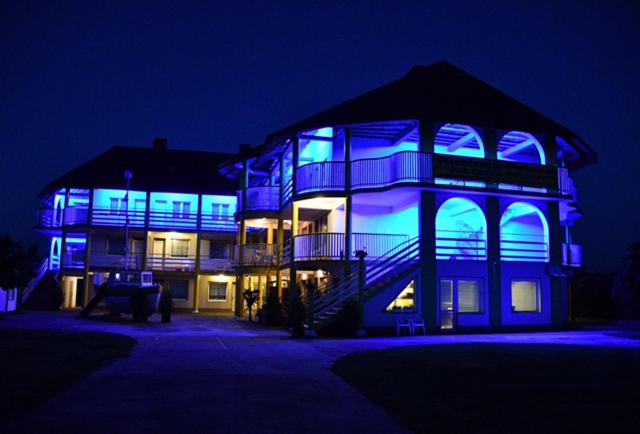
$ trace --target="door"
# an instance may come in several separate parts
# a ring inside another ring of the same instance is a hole
[[[452,280],[440,280],[440,328],[443,330],[452,330],[455,326],[454,303],[454,288]]]
[[[165,249],[165,239],[154,239],[153,241],[151,261],[151,268],[163,268],[164,263]]]

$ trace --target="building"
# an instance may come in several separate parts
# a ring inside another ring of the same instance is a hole
[[[76,285],[79,279],[96,282],[105,270],[122,263],[122,246],[109,239],[122,230],[123,169],[136,173],[128,202],[133,266],[155,270],[175,294],[186,294],[184,306],[198,310],[207,306],[218,277],[228,283],[225,307],[242,314],[242,289],[259,289],[263,300],[269,289],[284,299],[294,285],[305,295],[311,315],[309,325],[314,330],[330,323],[349,300],[362,299],[365,328],[389,328],[408,318],[424,318],[429,333],[444,330],[562,327],[569,318],[569,270],[581,263],[581,247],[572,241],[571,228],[581,216],[570,172],[597,161],[597,155],[578,135],[447,62],[413,68],[406,76],[269,135],[262,146],[241,148],[237,155],[210,154],[209,167],[200,160],[198,182],[184,182],[165,175],[157,164],[151,172],[145,172],[148,162],[132,169],[110,164],[123,158],[98,157],[93,164],[106,168],[103,177],[93,173],[91,162],[47,186],[43,198],[47,204],[40,229],[51,236],[51,263],[61,268],[65,284]],[[359,285],[357,251],[366,252],[364,285]],[[225,258],[217,258],[222,241],[237,242]],[[180,174],[189,172],[189,162],[170,159],[174,165],[184,164]],[[156,156],[175,151],[135,150]],[[190,288],[173,282],[182,275]],[[202,264],[205,259],[216,259],[215,267]],[[86,171],[91,182],[77,183]],[[112,262],[110,252],[119,254],[120,262]],[[135,152],[117,147],[115,152]],[[237,202],[232,192],[239,186]]]
[[[49,238],[49,254],[47,268],[56,274],[62,288],[65,308],[84,306],[111,270],[125,268],[125,257],[127,268],[153,270],[155,280],[172,291],[176,308],[191,311],[231,311],[235,294],[235,276],[232,260],[237,228],[234,218],[236,207],[235,183],[219,174],[215,168],[229,158],[229,154],[206,152],[171,150],[164,139],[157,139],[152,148],[115,147],[53,181],[42,190],[40,196],[45,207],[38,214],[37,229]],[[124,176],[125,170],[132,173],[129,191]]]

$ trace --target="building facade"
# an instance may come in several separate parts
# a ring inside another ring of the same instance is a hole
[[[598,160],[595,153],[577,135],[445,61],[428,67],[415,67],[406,76],[268,136],[262,146],[241,149],[210,168],[216,176],[235,183],[237,192],[204,185],[195,193],[166,185],[162,189],[130,190],[127,206],[131,229],[130,266],[154,270],[176,294],[188,293],[184,306],[197,311],[212,305],[211,297],[223,291],[214,282],[228,282],[224,308],[243,314],[242,290],[258,289],[263,302],[269,290],[284,300],[294,287],[304,295],[311,315],[308,324],[311,330],[329,325],[349,301],[361,300],[365,328],[389,328],[408,318],[423,319],[429,332],[446,330],[562,327],[569,318],[569,276],[572,268],[581,264],[581,247],[572,240],[571,228],[581,216],[570,172]],[[63,270],[63,283],[82,278],[95,283],[105,270],[122,265],[121,246],[109,238],[122,229],[122,197],[127,191],[58,183],[47,191],[44,230],[51,238],[51,263]],[[184,274],[190,288],[170,282]],[[71,267],[78,258],[80,267]]]

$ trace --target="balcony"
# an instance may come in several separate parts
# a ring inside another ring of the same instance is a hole
[[[577,244],[563,244],[563,265],[570,267],[582,267],[582,246]]]
[[[197,213],[193,212],[172,212],[151,210],[149,213],[149,227],[158,228],[192,229],[197,229],[198,223]]]
[[[90,260],[90,265],[96,267],[102,267],[116,269],[124,269],[125,261],[124,255],[95,254],[92,254]],[[127,267],[128,269],[137,270],[142,269],[142,254],[132,254],[128,256]]]
[[[230,259],[218,258],[200,258],[200,270],[203,272],[229,272],[233,271],[233,263]]]
[[[341,161],[331,161],[327,162],[310,163],[299,167],[296,172],[297,189],[296,194],[316,192],[337,191],[344,191],[345,187],[345,162]]]
[[[312,234],[302,234],[294,237],[294,253],[296,261],[344,260],[345,256],[345,235],[342,233],[314,233]],[[399,245],[409,240],[409,236],[401,234],[352,233],[351,250],[366,250],[368,255],[367,259],[374,259],[382,256]]]
[[[195,256],[179,257],[156,255],[151,255],[147,257],[147,268],[152,270],[173,271],[186,271],[191,272],[195,271]]]
[[[64,268],[71,268],[80,269],[84,268],[85,260],[85,250],[77,250],[75,251],[67,252],[64,256]]]
[[[201,229],[206,231],[221,232],[237,232],[237,225],[233,215],[203,215],[201,219]]]
[[[257,243],[253,244],[239,245],[235,246],[235,252],[234,257],[237,265],[244,266],[273,267],[277,266],[277,261],[278,249],[276,244]]]
[[[431,155],[426,153],[411,151],[403,151],[386,157],[356,160],[352,162],[351,181],[351,188],[355,190],[363,188],[380,188],[403,183],[425,183],[432,182],[432,178]]]
[[[242,191],[238,191],[238,209],[245,211],[278,211],[280,207],[279,186],[262,186],[260,187],[251,187],[246,189],[246,204],[242,204]]]
[[[117,210],[106,208],[93,208],[91,219],[93,225],[104,226],[124,226],[128,220],[129,226],[136,227],[144,227],[146,212],[143,210],[129,210],[129,212],[122,210]]]

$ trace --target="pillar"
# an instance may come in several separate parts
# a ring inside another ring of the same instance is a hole
[[[200,302],[199,298],[200,288],[201,254],[201,234],[198,232],[196,235],[196,246],[195,269],[194,296],[193,309],[193,313],[199,313],[199,306]]]
[[[350,274],[351,270],[352,238],[352,205],[351,182],[351,140],[352,136],[350,128],[345,128],[344,131],[345,180],[345,226],[344,243],[345,277]]]
[[[277,291],[278,297],[282,302],[282,272],[281,268],[282,264],[282,255],[284,244],[284,221],[281,215],[278,217],[277,236],[277,253],[278,251],[277,259],[277,269],[276,273],[277,285]]]
[[[492,195],[486,198],[487,241],[488,292],[489,317],[490,327],[498,329],[501,325],[502,321],[502,285],[501,272],[500,249],[500,220],[501,216],[500,207],[500,198]]]
[[[551,314],[553,326],[562,327],[567,324],[569,308],[568,301],[568,297],[567,278],[562,276],[562,249],[563,233],[559,217],[559,206],[558,202],[548,202],[548,208],[547,218],[549,230],[549,240],[550,260],[549,264],[551,287]]]
[[[90,231],[87,231],[86,236],[85,252],[84,263],[84,278],[83,301],[83,307],[87,305],[89,300],[89,283],[90,273],[91,251],[91,241],[92,235]]]

